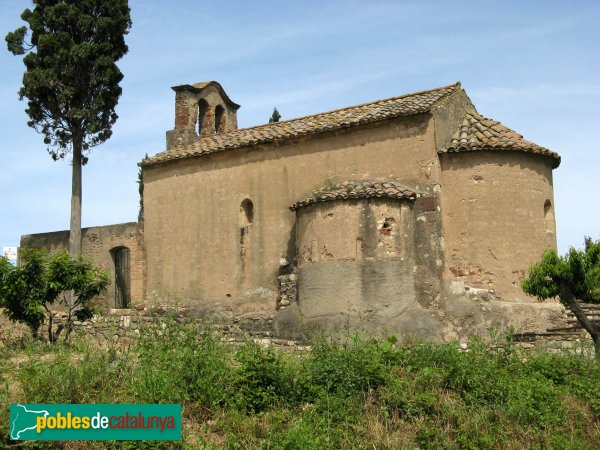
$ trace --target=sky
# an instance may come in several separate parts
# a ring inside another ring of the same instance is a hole
[[[561,154],[563,162],[553,175],[559,253],[563,253],[571,246],[582,248],[584,235],[600,240],[600,142],[598,106],[600,102],[600,2],[594,1],[392,1],[182,1],[134,0],[130,2],[133,26],[126,40],[130,52],[118,63],[124,75],[117,113],[119,117],[110,140],[95,148],[83,170],[83,202],[82,223],[83,227],[135,221],[138,213],[137,164],[146,154],[152,155],[165,149],[165,132],[174,127],[174,94],[170,86],[213,80],[220,82],[231,99],[242,106],[238,112],[239,128],[266,123],[276,105],[284,120],[460,82],[480,113],[517,131],[527,139]],[[20,235],[69,229],[71,168],[68,161],[52,162],[41,136],[27,126],[26,103],[17,98],[24,70],[22,58],[8,53],[2,40],[0,56],[0,246],[19,246]],[[0,0],[0,30],[2,36],[22,25],[19,14],[32,3],[21,0]]]

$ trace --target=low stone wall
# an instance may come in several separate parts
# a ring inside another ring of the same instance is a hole
[[[73,334],[91,339],[103,347],[110,345],[114,345],[120,347],[129,346],[131,339],[139,336],[142,328],[152,326],[157,323],[155,318],[147,316],[137,315],[132,315],[128,313],[124,315],[94,316],[90,320],[82,322],[75,321]]]
[[[586,332],[573,330],[569,332],[556,332],[528,333],[516,334],[515,341],[520,348],[535,350],[544,350],[552,353],[556,353],[568,351],[593,357],[594,353],[593,342],[590,336]]]
[[[204,325],[209,326],[209,324],[190,316],[187,310],[183,309],[180,311],[170,312],[166,315],[145,311],[123,311],[107,316],[95,316],[87,322],[75,322],[74,334],[88,338],[104,347],[112,345],[118,349],[125,349],[143,332],[154,327],[159,327],[158,334],[161,335],[161,329],[166,329],[168,321],[183,325],[195,323],[200,327]],[[303,351],[311,348],[296,341],[280,339],[273,337],[271,332],[253,332],[244,331],[236,324],[210,324],[210,327],[222,335],[220,340],[234,344],[241,344],[248,341],[252,341],[264,347],[277,347],[293,351]]]
[[[108,315],[97,315],[87,321],[74,323],[74,329],[72,335],[82,337],[104,348],[111,346],[119,350],[126,350],[144,331],[159,326],[158,334],[167,327],[168,321],[183,325],[195,323],[200,327],[209,326],[221,335],[221,340],[237,346],[249,341],[255,342],[265,348],[271,347],[288,351],[308,351],[311,347],[299,341],[277,338],[272,331],[250,331],[242,329],[234,318],[230,323],[203,321],[186,308],[154,308],[139,310],[111,310]],[[584,331],[573,331],[569,332],[519,333],[514,336],[515,345],[526,350],[544,350],[552,353],[569,352],[593,356],[594,350],[590,337]],[[10,322],[4,315],[0,314],[0,344],[4,340],[30,335],[30,329],[22,324]],[[64,318],[58,317],[54,319],[57,327]],[[459,344],[463,350],[468,351],[468,343]]]
[[[235,344],[241,344],[248,341],[252,341],[264,347],[277,347],[289,350],[298,350],[302,351],[311,348],[296,341],[276,338],[271,331],[254,331],[240,328],[238,319],[234,319],[229,323],[219,323],[202,320],[185,308],[155,308],[139,310],[112,310],[106,315],[96,315],[86,322],[75,321],[71,337],[82,337],[104,348],[112,346],[120,350],[126,349],[145,331],[157,326],[159,336],[170,321],[176,324],[196,324],[200,327],[209,326],[221,335],[221,340]],[[0,341],[31,335],[29,328],[19,323],[12,323],[4,316],[0,314]],[[58,313],[54,320],[54,329],[62,324],[66,317],[63,313]],[[42,336],[46,337],[47,331],[44,327],[40,330]]]

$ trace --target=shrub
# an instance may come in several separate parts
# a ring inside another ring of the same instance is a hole
[[[39,330],[44,322],[47,326],[48,341],[56,342],[64,329],[66,341],[69,337],[74,319],[86,320],[92,317],[93,313],[90,301],[105,290],[109,283],[109,276],[83,257],[71,258],[65,251],[48,256],[43,250],[23,249],[23,255],[25,262],[22,266],[16,267],[11,265],[6,258],[0,258],[0,307],[4,308],[3,313],[12,321],[27,324],[35,338],[41,338]],[[55,313],[51,309],[56,305],[62,305],[67,311],[66,321],[53,330],[53,320]],[[72,301],[68,301],[67,295],[72,295]]]
[[[141,403],[167,402],[184,403],[183,449],[197,445],[206,448],[493,448],[596,448],[600,435],[598,407],[600,364],[574,355],[521,354],[516,350],[491,350],[476,342],[465,353],[455,344],[421,344],[394,348],[389,342],[363,341],[356,338],[342,346],[320,339],[309,353],[283,353],[248,342],[238,347],[223,343],[212,328],[195,323],[180,323],[177,317],[167,317],[163,326],[148,326],[128,353],[94,349],[82,344],[49,346],[34,340],[24,349],[13,345],[4,349],[9,362],[0,368],[0,418],[8,419],[8,403],[18,401],[32,402]],[[138,442],[105,442],[88,445],[92,448],[138,448]],[[23,389],[23,396],[9,386],[16,375]],[[169,448],[168,443],[144,443],[142,448]],[[0,437],[0,447],[12,443]],[[0,423],[1,434],[8,429]]]
[[[279,354],[270,349],[264,350],[256,344],[248,342],[237,350],[235,357],[236,367],[231,386],[231,405],[243,411],[252,412],[259,412],[271,408],[285,399],[285,395],[288,391],[286,384],[289,380],[282,359]]]
[[[427,449],[434,449],[447,448],[449,447],[449,443],[443,431],[433,423],[426,421],[419,424],[417,428],[416,441],[419,444],[420,448]]]
[[[389,375],[389,370],[384,357],[385,350],[374,342],[363,343],[358,336],[354,336],[353,340],[342,345],[332,342],[328,342],[324,339],[317,339],[314,343],[310,357],[307,361],[312,383],[327,393],[342,396],[350,396],[360,393],[371,392],[385,383]]]
[[[221,342],[218,336],[213,333],[210,327],[203,327],[198,333],[194,334],[195,342],[194,346],[183,351],[181,355],[183,359],[184,370],[181,375],[189,399],[205,407],[224,405],[228,398],[228,388],[233,380],[233,373],[231,361],[232,355],[232,350],[230,346]]]
[[[118,401],[118,393],[123,384],[127,369],[121,360],[111,359],[109,352],[96,349],[83,344],[77,349],[60,345],[47,354],[31,358],[26,362],[22,364],[19,373],[19,381],[28,403],[109,403]]]
[[[219,403],[221,382],[212,383],[215,379],[226,375],[224,368],[226,363],[223,359],[226,355],[225,349],[216,344],[208,331],[203,330],[202,326],[196,323],[179,324],[175,317],[166,317],[164,323],[151,325],[141,329],[141,335],[133,350],[138,359],[130,384],[134,400],[152,403],[179,403],[191,400],[210,403]]]

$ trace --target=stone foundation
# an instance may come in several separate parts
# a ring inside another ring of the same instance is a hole
[[[232,318],[228,321],[213,321],[202,318],[187,308],[149,308],[141,310],[110,310],[108,315],[96,315],[88,321],[76,321],[70,338],[82,337],[104,348],[111,346],[121,350],[127,349],[144,331],[153,327],[158,327],[160,336],[160,329],[166,329],[168,322],[182,325],[196,323],[200,327],[209,326],[221,335],[221,340],[235,344],[240,344],[248,341],[252,341],[264,347],[279,347],[288,350],[304,350],[311,348],[293,340],[275,338],[272,331],[258,330],[245,327],[238,318]],[[7,340],[30,336],[31,332],[27,326],[19,323],[12,323],[4,316],[0,314],[0,343]],[[59,313],[54,317],[54,330],[67,318]],[[39,332],[45,339],[47,335],[47,329],[43,325]],[[60,338],[64,338],[64,330]]]
[[[277,278],[278,290],[278,295],[276,307],[277,311],[282,310],[297,302],[297,274],[292,273],[280,276]]]
[[[98,315],[85,322],[75,322],[72,337],[82,337],[103,348],[113,347],[121,351],[127,350],[144,331],[153,327],[159,327],[158,335],[170,321],[183,325],[192,323],[196,320],[187,308],[166,309],[166,308],[140,310],[112,310],[109,315],[102,316]],[[594,353],[591,338],[583,331],[574,330],[569,332],[517,333],[514,337],[515,346],[525,350],[547,351],[552,353],[571,352],[593,357]],[[221,341],[237,345],[250,341],[264,348],[273,348],[285,351],[310,351],[311,347],[300,341],[276,338],[271,331],[252,332],[242,330],[234,320],[229,323],[210,323],[211,328],[221,335]],[[0,315],[0,345],[3,341],[31,335],[29,329],[24,325],[10,322],[5,316]],[[208,326],[209,322],[198,320],[198,326]],[[468,344],[460,343],[461,350],[468,351]],[[61,318],[56,318],[57,325],[61,323]]]
[[[552,353],[558,353],[567,351],[592,357],[594,356],[593,342],[589,335],[582,331],[574,331],[572,332],[555,332],[533,333],[524,333],[515,335],[515,341],[519,347],[530,350],[543,350]]]

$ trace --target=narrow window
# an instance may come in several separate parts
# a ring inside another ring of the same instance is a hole
[[[254,209],[252,201],[250,199],[246,199],[241,202],[240,208],[240,227],[244,227],[251,224],[253,221],[254,213]]]
[[[245,199],[240,206],[239,216],[240,238],[240,255],[243,259],[247,252],[249,241],[249,237],[250,225],[252,224],[254,216],[254,209],[252,201],[249,199]]]
[[[224,108],[220,105],[217,105],[215,109],[215,117],[214,128],[217,133],[224,128],[225,122]]]
[[[208,122],[210,114],[206,114],[209,112],[209,106],[205,99],[201,99],[198,103],[198,135],[201,136],[203,131],[209,129],[210,125]]]
[[[115,297],[115,308],[128,308],[130,304],[131,289],[130,288],[130,253],[128,247],[118,247],[111,250],[112,257],[114,265],[114,283],[115,289],[114,293]]]
[[[363,259],[364,253],[364,245],[363,238],[361,237],[357,237],[356,240],[356,259]]]

